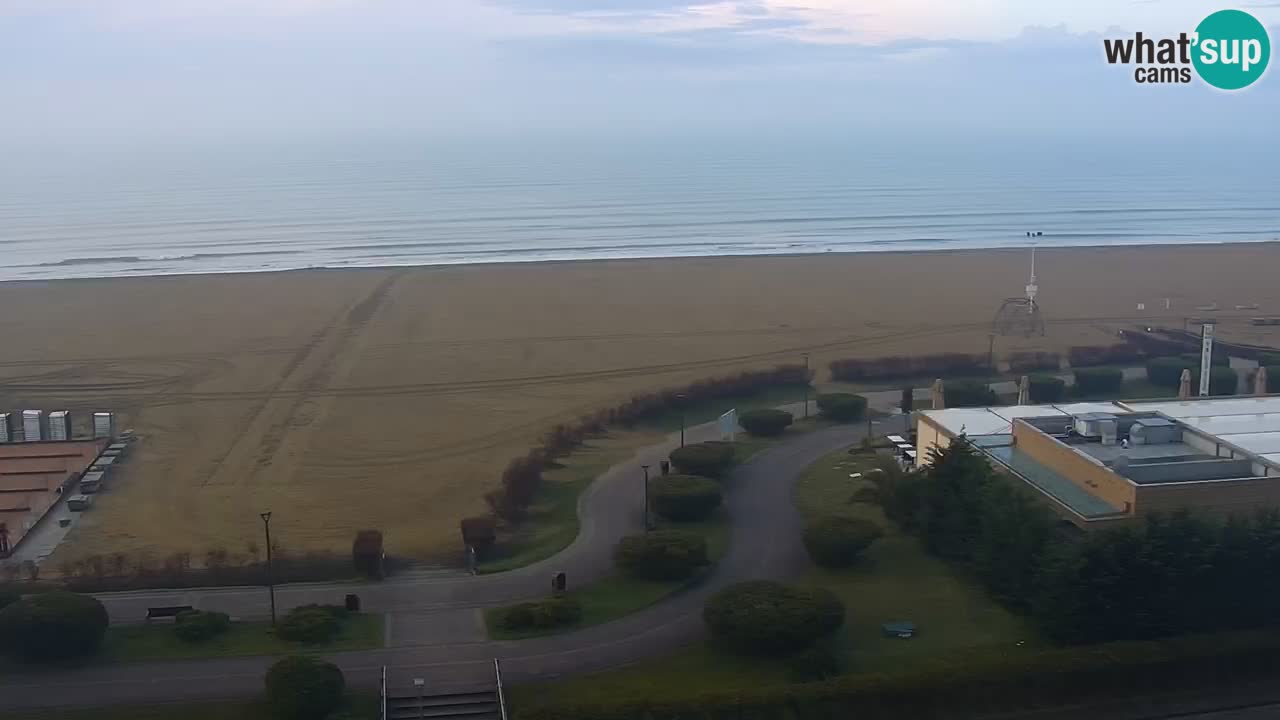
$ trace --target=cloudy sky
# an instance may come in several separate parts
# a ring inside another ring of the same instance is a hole
[[[1192,0],[520,0],[0,0],[0,139],[388,132],[452,134],[783,131],[974,132],[1264,132],[1280,114],[1280,83],[1274,71],[1247,92],[1228,94],[1197,86],[1138,86],[1129,71],[1104,64],[1100,39],[1126,33],[1176,34],[1225,4]],[[1261,0],[1241,4],[1270,27],[1280,27],[1280,2]]]

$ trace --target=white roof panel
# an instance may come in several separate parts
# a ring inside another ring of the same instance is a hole
[[[1259,454],[1280,453],[1280,432],[1259,432],[1257,433],[1247,433],[1231,435],[1222,439],[1248,452]]]
[[[941,410],[924,411],[924,415],[953,435],[957,435],[962,432],[971,435],[1001,434],[1010,432],[1010,421],[984,408],[948,408]]]
[[[1226,415],[1252,415],[1272,413],[1280,413],[1280,396],[1237,398],[1232,397],[1197,400],[1121,403],[1134,411],[1147,412],[1159,412],[1177,419]]]
[[[1263,433],[1280,431],[1280,413],[1265,413],[1253,415],[1226,415],[1186,418],[1183,422],[1187,425],[1213,435],[1224,437],[1229,440],[1231,436],[1243,433]]]

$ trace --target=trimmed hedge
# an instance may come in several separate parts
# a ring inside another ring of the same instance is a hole
[[[725,588],[712,596],[705,605],[703,617],[714,642],[734,651],[749,654],[764,654],[794,651],[808,647],[821,637],[831,634],[843,624],[845,609],[840,600],[828,590],[817,588],[799,588],[772,581],[760,580],[737,583]]]
[[[1181,381],[1181,376],[1184,370],[1190,370],[1192,374],[1192,383],[1194,388],[1198,371],[1199,362],[1189,360],[1183,356],[1153,358],[1146,363],[1148,381],[1152,384],[1164,387],[1178,388]]]
[[[944,383],[944,398],[947,407],[978,407],[996,405],[998,401],[996,394],[987,384],[975,381],[962,380]]]
[[[1012,352],[1008,358],[1011,371],[1019,373],[1038,371],[1057,371],[1060,366],[1060,357],[1058,353],[1041,351]]]
[[[751,435],[766,437],[780,436],[792,424],[794,419],[791,413],[777,409],[762,408],[748,411],[738,414],[738,424]]]
[[[184,642],[197,643],[209,640],[228,631],[231,625],[230,618],[226,613],[193,610],[181,613],[177,616],[173,631],[175,636]]]
[[[1268,393],[1280,393],[1280,365],[1266,365],[1267,377],[1267,385],[1266,389]]]
[[[989,372],[986,355],[975,355],[959,353],[945,353],[930,355],[892,356],[873,358],[852,358],[832,361],[829,365],[833,381],[855,381],[923,377],[949,377],[982,375]]]
[[[733,465],[734,457],[734,448],[731,443],[712,441],[684,446],[672,451],[669,456],[672,463],[681,473],[719,479],[724,476]]]
[[[1123,387],[1123,371],[1118,368],[1082,368],[1074,371],[1075,385],[1075,392],[1082,394],[1087,394],[1109,392],[1117,392]]]
[[[715,481],[702,477],[685,475],[668,475],[650,481],[650,500],[655,512],[661,517],[678,522],[688,522],[702,520],[712,513],[722,502],[722,495],[720,487]]]
[[[1233,395],[1237,392],[1238,376],[1235,370],[1229,367],[1222,367],[1211,367],[1209,379],[1209,393],[1214,396]]]
[[[329,642],[341,632],[341,622],[336,613],[324,607],[318,606],[303,606],[291,610],[279,624],[276,629],[277,636],[287,641],[311,644],[319,644]]]
[[[1129,342],[1105,346],[1074,346],[1068,350],[1068,361],[1073,368],[1136,362],[1144,357],[1144,352],[1136,345]]]
[[[634,577],[647,580],[664,581],[682,580],[691,576],[709,563],[706,541],[701,535],[675,530],[660,530],[647,533],[624,537],[615,548],[615,562],[623,570]]]
[[[821,417],[836,422],[855,422],[863,419],[867,408],[867,400],[864,396],[848,393],[827,393],[817,395],[816,403]]]
[[[1039,375],[1028,377],[1028,392],[1030,401],[1037,404],[1048,403],[1054,403],[1062,401],[1066,395],[1066,382],[1060,377]]]
[[[283,720],[313,720],[326,717],[341,705],[345,688],[345,680],[341,671],[336,665],[314,656],[288,656],[272,665],[265,677],[267,699],[274,716]]]
[[[69,659],[91,655],[99,649],[108,624],[108,614],[100,601],[90,596],[61,591],[53,591],[26,597],[0,610],[0,649],[18,657],[34,661],[49,661]]]
[[[855,563],[870,546],[883,535],[881,528],[872,522],[853,518],[831,516],[821,518],[810,523],[803,529],[803,543],[811,559],[818,565],[829,568],[846,567]]]
[[[505,629],[513,631],[536,629],[547,629],[572,625],[580,621],[582,614],[581,604],[575,599],[568,597],[554,597],[536,601],[522,603],[500,610],[498,622]]]

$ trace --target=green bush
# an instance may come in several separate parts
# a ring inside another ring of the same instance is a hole
[[[568,597],[555,597],[536,601],[522,603],[503,609],[499,615],[499,624],[505,629],[514,631],[533,629],[546,629],[576,624],[581,619],[582,609],[579,601]]]
[[[337,636],[341,629],[341,624],[335,614],[317,606],[295,608],[290,611],[278,625],[276,629],[277,636],[287,641],[314,644],[327,643]]]
[[[791,413],[782,410],[764,408],[746,411],[739,414],[738,419],[739,425],[751,435],[763,437],[772,437],[781,435],[792,424],[794,419]]]
[[[670,457],[672,464],[682,473],[719,479],[724,476],[733,465],[734,449],[731,443],[712,441],[684,446],[672,451]]]
[[[1080,394],[1118,392],[1123,385],[1123,371],[1118,368],[1104,368],[1082,368],[1074,370],[1075,386],[1075,391]]]
[[[981,382],[968,380],[957,380],[944,383],[944,397],[947,407],[972,407],[989,406],[997,404],[997,395],[987,384]]]
[[[231,624],[229,616],[224,613],[193,610],[178,614],[174,628],[174,633],[179,639],[189,643],[195,643],[204,642],[228,631]]]
[[[326,717],[341,705],[345,686],[345,680],[341,671],[336,665],[314,656],[288,656],[272,665],[265,677],[267,699],[273,715],[281,720],[317,720]]]
[[[850,499],[850,503],[880,504],[881,498],[879,488],[873,485],[861,487],[853,493]]]
[[[1269,393],[1280,393],[1280,365],[1266,365],[1267,377],[1267,384],[1266,391]]]
[[[820,414],[823,418],[837,422],[855,422],[863,419],[867,406],[867,401],[865,397],[849,393],[827,393],[817,395],[816,402]]]
[[[844,606],[836,596],[828,590],[799,588],[772,581],[758,580],[734,584],[714,594],[705,605],[703,617],[714,641],[731,650],[742,653],[763,654],[800,650],[838,629],[844,622]]]
[[[818,565],[829,568],[846,567],[855,563],[866,549],[882,536],[882,531],[876,524],[869,521],[846,517],[828,516],[811,522],[803,529],[803,543],[813,561]]]
[[[1194,387],[1199,364],[1198,360],[1193,361],[1183,357],[1161,357],[1151,359],[1146,363],[1146,367],[1148,380],[1151,384],[1164,387],[1178,388],[1181,381],[1181,376],[1184,370],[1190,370],[1193,376],[1192,381]]]
[[[702,477],[682,475],[670,475],[651,480],[650,497],[653,508],[659,516],[677,522],[688,522],[702,520],[712,513],[722,502],[721,488],[715,481]]]
[[[625,537],[620,541],[615,550],[615,560],[618,566],[630,575],[641,579],[661,581],[681,580],[689,577],[708,564],[707,546],[704,537],[693,533],[673,530],[663,530]]]
[[[1236,371],[1229,367],[1219,367],[1211,367],[1209,379],[1209,389],[1210,395],[1218,396],[1227,395],[1234,395],[1237,389],[1238,377]]]
[[[1066,395],[1066,383],[1062,378],[1051,376],[1030,376],[1028,380],[1028,390],[1029,398],[1032,403],[1056,403],[1062,401]]]
[[[786,661],[788,672],[792,681],[797,682],[813,682],[825,680],[838,676],[842,669],[840,660],[826,645],[820,643],[789,656]]]
[[[102,603],[90,596],[61,591],[53,591],[27,597],[10,604],[0,611],[0,648],[13,655],[33,661],[60,660],[86,656],[95,653],[100,646],[108,623],[108,615]]]

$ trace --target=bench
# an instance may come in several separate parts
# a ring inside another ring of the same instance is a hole
[[[177,616],[184,612],[191,611],[195,609],[189,605],[173,606],[151,607],[147,609],[146,621],[150,621],[156,619],[172,618],[176,620]]]

